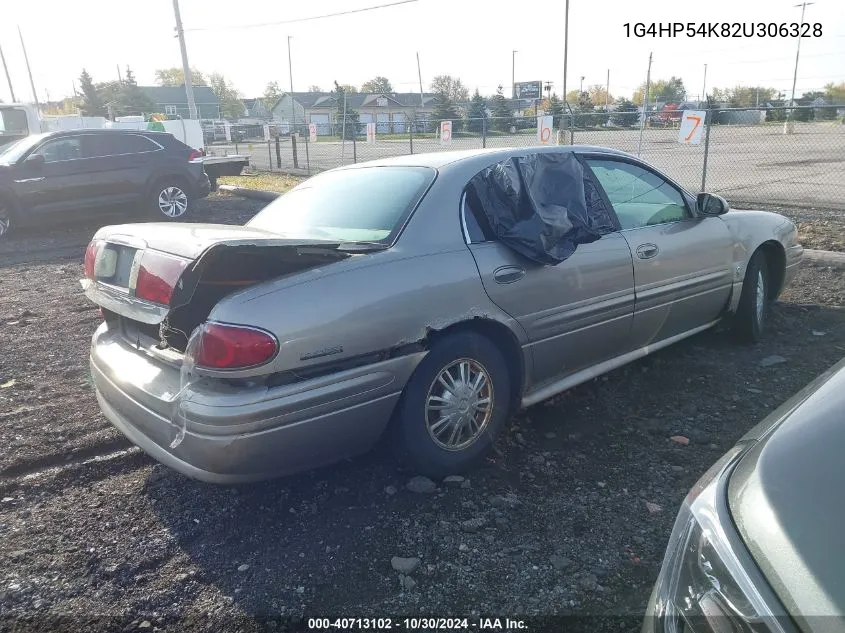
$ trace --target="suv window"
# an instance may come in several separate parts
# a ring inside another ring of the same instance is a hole
[[[62,161],[73,160],[83,158],[83,153],[81,147],[81,140],[79,136],[64,137],[46,142],[32,154],[41,154],[47,163]]]
[[[586,161],[594,173],[596,178],[604,189],[623,229],[630,229],[683,220],[689,217],[684,197],[678,189],[656,174],[639,166],[620,161],[588,158]]]
[[[153,151],[159,149],[157,145],[148,139],[140,135],[108,134],[92,134],[84,136],[85,154],[89,157],[102,157]]]

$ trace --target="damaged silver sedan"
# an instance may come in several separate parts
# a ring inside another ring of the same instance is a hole
[[[727,319],[740,339],[756,341],[765,325],[768,307],[794,275],[803,253],[793,223],[778,214],[759,211],[729,212],[725,200],[708,194],[693,195],[631,155],[601,148],[577,146],[455,152],[408,156],[340,168],[311,178],[267,206],[244,226],[197,224],[135,224],[105,227],[96,233],[85,254],[85,294],[102,308],[104,320],[92,338],[90,368],[104,415],[134,443],[165,465],[200,480],[222,483],[256,480],[300,471],[365,452],[383,435],[413,469],[435,476],[464,471],[484,456],[512,413]]]

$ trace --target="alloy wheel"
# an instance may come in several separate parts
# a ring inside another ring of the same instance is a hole
[[[756,303],[756,315],[758,324],[762,325],[764,317],[766,297],[764,274],[762,270],[758,270],[757,276],[755,297]]]
[[[485,431],[492,417],[494,400],[493,385],[491,378],[486,368],[474,359],[462,358],[452,362],[439,372],[429,388],[425,403],[425,419],[428,432],[432,440],[441,448],[452,451],[463,450],[475,442]]]
[[[188,199],[186,194],[179,187],[173,186],[169,186],[161,191],[158,198],[158,205],[161,212],[166,216],[172,218],[176,218],[184,215],[187,210],[188,204]]]

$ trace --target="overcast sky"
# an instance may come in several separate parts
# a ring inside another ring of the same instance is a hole
[[[397,91],[419,91],[415,53],[419,52],[425,89],[434,75],[450,73],[484,94],[492,94],[499,83],[510,93],[512,52],[516,48],[516,81],[550,80],[559,94],[563,76],[564,0],[532,0],[525,2],[482,0],[426,0],[364,13],[302,23],[251,28],[233,28],[244,25],[305,17],[381,4],[390,0],[327,0],[317,3],[270,0],[180,0],[190,63],[205,72],[222,72],[246,97],[260,96],[267,82],[276,79],[285,90],[289,86],[287,36],[291,34],[294,90],[304,90],[313,83],[329,90],[334,80],[357,85],[378,74],[388,77]],[[570,0],[568,89],[577,88],[583,74],[585,86],[604,83],[609,68],[611,94],[629,96],[645,78],[650,50],[654,52],[652,79],[681,75],[692,99],[701,92],[705,62],[707,66],[707,88],[760,84],[788,92],[791,88],[796,38],[626,38],[625,22],[798,22],[801,10],[788,0]],[[117,78],[117,66],[131,66],[140,84],[153,84],[155,69],[181,65],[171,0],[150,0],[141,3],[110,0],[40,0],[37,4],[20,0],[0,0],[0,46],[5,54],[18,100],[32,100],[16,26],[23,30],[39,100],[67,96],[84,66],[97,82]],[[823,37],[803,39],[796,94],[845,79],[845,1],[818,0],[806,10],[806,21],[822,23]],[[11,101],[5,78],[0,74],[0,100]]]

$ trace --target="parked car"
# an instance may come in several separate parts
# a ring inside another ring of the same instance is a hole
[[[183,218],[191,211],[194,201],[209,194],[209,180],[203,169],[202,154],[179,141],[168,133],[130,130],[99,129],[55,132],[27,136],[8,147],[0,155],[0,237],[15,225],[44,223],[49,215],[60,214],[64,218],[96,208],[113,205],[136,204],[151,217],[169,220]]]
[[[86,296],[102,307],[105,318],[91,341],[91,370],[102,412],[127,437],[157,459],[190,476],[213,482],[247,481],[302,470],[367,451],[385,431],[403,458],[418,471],[439,476],[467,469],[487,452],[511,413],[728,319],[742,339],[757,340],[766,321],[768,306],[791,279],[803,255],[794,224],[780,214],[758,211],[729,212],[725,200],[708,194],[693,195],[637,158],[607,148],[568,146],[411,155],[348,166],[313,176],[267,206],[244,226],[197,224],[138,224],[99,229],[86,252]]]
[[[802,390],[749,432],[699,480],[687,497],[676,520],[643,625],[643,633],[747,631],[789,633],[815,633],[845,630],[845,573],[843,569],[842,526],[845,522],[845,504],[841,503],[845,474],[842,452],[845,441],[842,413],[845,403],[845,359]]]

